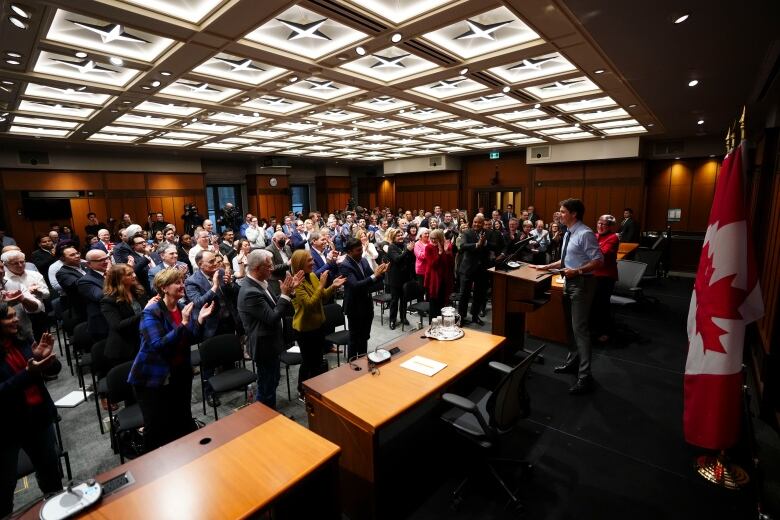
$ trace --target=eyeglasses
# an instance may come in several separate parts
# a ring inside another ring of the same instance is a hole
[[[110,260],[110,257],[108,256],[98,259],[94,259],[88,261],[92,262],[100,263]]]

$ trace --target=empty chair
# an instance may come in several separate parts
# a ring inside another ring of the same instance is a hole
[[[375,305],[378,304],[380,305],[380,324],[383,325],[383,320],[385,307],[388,306],[392,298],[387,286],[383,286],[383,290],[377,292],[372,295],[372,299]]]
[[[122,436],[128,434],[144,425],[143,415],[139,406],[135,401],[132,387],[127,381],[133,362],[129,361],[113,367],[106,376],[107,397],[110,422],[110,430],[111,442],[115,450],[120,456],[120,462],[124,464],[124,453],[122,449]],[[112,405],[122,403],[126,404],[115,415],[112,410]]]
[[[511,467],[520,468],[529,466],[526,462],[518,459],[497,458],[493,455],[499,451],[501,441],[514,429],[522,418],[527,417],[530,411],[530,400],[525,387],[525,382],[534,361],[546,345],[542,345],[513,368],[502,363],[490,362],[490,366],[502,375],[500,380],[492,391],[481,387],[477,388],[466,397],[446,392],[442,397],[443,402],[453,406],[440,417],[453,428],[455,432],[478,448],[485,456],[479,462],[504,490],[514,506],[521,506],[514,492],[498,472],[497,467],[499,463],[508,463]],[[455,505],[460,501],[460,493],[471,476],[469,473],[452,493]]]
[[[100,395],[105,395],[107,391],[107,385],[105,377],[112,366],[104,355],[106,340],[102,340],[97,342],[93,345],[91,350],[92,368],[91,372],[92,380],[92,384],[95,394],[94,396],[97,415],[101,434],[105,434],[102,420],[102,415],[100,409]]]
[[[636,250],[634,257],[635,260],[647,264],[647,268],[643,277],[643,279],[654,279],[658,277],[658,267],[663,254],[663,250]]]
[[[642,290],[639,286],[647,268],[647,264],[642,262],[627,260],[622,260],[617,262],[618,274],[618,280],[614,287],[613,294],[610,298],[610,303],[618,305],[624,305],[635,304],[643,298]]]
[[[280,354],[280,362],[284,365],[286,373],[286,379],[288,396],[288,400],[291,400],[290,371],[291,366],[301,365],[303,360],[300,352],[300,348],[296,346],[297,347],[292,347]]]
[[[66,475],[68,481],[72,480],[72,473],[68,451],[64,449],[61,432],[59,427],[60,417],[58,416],[54,424],[55,428],[56,443],[55,447],[58,458],[65,461],[65,466],[66,472],[63,472],[62,463],[59,463],[59,472],[61,477],[65,479]],[[17,463],[17,480],[30,475],[36,470],[25,450],[20,448]]]
[[[337,363],[340,367],[340,361],[341,345],[347,346],[349,342],[349,332],[346,323],[345,317],[342,306],[336,303],[332,303],[324,306],[325,321],[324,330],[335,330],[333,332],[325,336],[326,343],[332,344],[336,345]],[[344,326],[342,330],[335,331],[336,327]]]
[[[407,303],[407,311],[414,311],[418,313],[419,319],[419,328],[423,328],[423,319],[426,315],[429,320],[429,326],[431,322],[430,311],[430,306],[429,302],[423,300],[424,296],[424,291],[417,281],[414,280],[406,282],[403,287],[403,295],[404,299]],[[404,329],[404,324],[402,319],[402,332]]]
[[[92,361],[91,356],[91,350],[93,342],[91,334],[87,331],[87,322],[77,324],[74,328],[73,339],[72,343],[73,349],[73,356],[76,366],[76,373],[79,384],[82,388],[85,400],[87,399],[86,390],[86,385],[84,379],[84,373],[85,369],[90,369]]]
[[[215,398],[222,393],[233,390],[243,389],[246,397],[247,386],[256,380],[255,373],[243,367],[244,359],[240,338],[234,334],[221,334],[205,340],[199,344],[198,350],[200,354],[201,368],[201,384],[209,383],[213,391]],[[221,368],[219,367],[232,366],[234,368],[224,369],[204,382],[203,375],[205,370]],[[213,405],[215,420],[218,419],[217,407]],[[204,400],[204,414],[205,412],[205,391],[201,390]],[[216,398],[212,403],[212,405],[216,403]],[[241,367],[236,365],[241,362]]]

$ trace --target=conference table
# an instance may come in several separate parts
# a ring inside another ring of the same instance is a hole
[[[97,476],[96,481],[103,483],[128,471],[134,482],[104,497],[94,508],[86,510],[83,518],[118,520],[127,519],[230,519],[254,517],[271,510],[274,518],[340,518],[338,503],[338,469],[336,462],[340,451],[339,447],[273,410],[259,403],[253,403],[226,417],[171,443]],[[28,511],[29,518],[38,518],[38,507]]]
[[[630,259],[635,251],[639,248],[639,243],[627,243],[621,242],[618,249],[617,260]]]
[[[454,341],[439,341],[421,337],[420,331],[413,332],[395,343],[400,352],[378,367],[380,372],[373,374],[369,371],[365,357],[303,382],[310,429],[341,447],[342,452],[339,459],[342,508],[351,520],[366,518],[393,518],[399,502],[409,499],[409,491],[421,492],[421,488],[410,483],[436,464],[435,447],[422,440],[431,432],[430,423],[437,424],[436,412],[440,395],[465,378],[479,366],[498,354],[506,338],[465,328],[465,337]],[[430,360],[446,363],[447,367],[430,377],[400,366],[414,356],[421,356]],[[403,468],[399,475],[392,476],[394,469]],[[422,482],[421,487],[430,487],[430,482]]]

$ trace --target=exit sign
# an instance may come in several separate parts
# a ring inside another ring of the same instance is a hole
[[[499,159],[500,155],[500,153],[498,152],[490,152],[489,155],[489,159]]]

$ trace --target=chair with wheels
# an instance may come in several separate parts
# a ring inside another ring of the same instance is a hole
[[[214,406],[218,394],[233,390],[243,389],[247,398],[247,387],[256,380],[256,374],[244,367],[244,358],[239,336],[232,334],[222,334],[207,339],[200,343],[198,347],[201,364],[201,382],[203,399],[204,415],[206,409],[204,384],[209,383],[216,399],[212,403],[215,419],[218,420],[217,406]],[[219,368],[223,369],[204,381],[204,372]]]
[[[477,459],[469,474],[463,479],[453,492],[453,502],[455,506],[460,502],[462,489],[477,469],[486,469],[508,496],[511,503],[516,507],[521,507],[519,500],[504,478],[498,472],[499,464],[516,468],[529,468],[528,463],[522,460],[497,457],[502,442],[515,428],[521,419],[528,416],[530,409],[530,400],[525,387],[525,381],[536,358],[547,345],[542,345],[514,367],[497,362],[490,362],[489,366],[501,374],[500,380],[493,390],[478,387],[466,397],[446,392],[441,399],[452,407],[440,417],[458,434],[485,455]]]
[[[325,330],[334,330],[333,332],[325,336],[325,343],[336,345],[337,365],[340,366],[341,345],[345,346],[349,344],[349,331],[346,325],[345,317],[342,306],[336,303],[332,303],[324,306],[325,322]],[[341,330],[335,331],[336,327],[345,327]]]
[[[644,298],[642,290],[643,289],[639,287],[648,265],[642,262],[627,260],[621,260],[617,262],[618,274],[618,279],[614,286],[613,293],[610,297],[610,303],[616,305],[624,306],[638,303]]]

